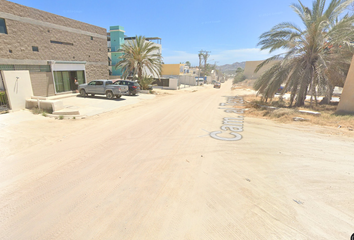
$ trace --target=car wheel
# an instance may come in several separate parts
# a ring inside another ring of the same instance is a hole
[[[86,97],[87,95],[84,89],[81,89],[80,92],[80,96],[82,97]]]
[[[117,100],[118,99],[121,98],[122,95],[116,95]]]
[[[110,91],[109,90],[106,94],[106,96],[108,99],[112,99],[114,96],[112,92]]]

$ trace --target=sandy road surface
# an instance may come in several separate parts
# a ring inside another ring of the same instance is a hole
[[[230,92],[230,81],[219,89],[205,89],[197,92],[163,96],[95,117],[83,120],[61,121],[43,118],[39,118],[34,122],[26,122],[3,129],[0,139],[2,155],[0,162],[0,239],[205,239],[349,239],[354,230],[354,140],[350,138],[329,135],[324,128],[284,125],[260,119],[245,118],[243,140],[235,142],[215,140],[209,136],[208,132],[219,130],[223,118],[235,116],[218,109],[219,103],[225,103],[224,95],[236,95],[237,91]]]

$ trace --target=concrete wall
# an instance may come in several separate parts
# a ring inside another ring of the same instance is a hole
[[[5,86],[7,91],[7,95],[9,103],[11,110],[20,110],[25,108],[26,103],[26,99],[30,99],[33,94],[30,76],[28,71],[1,71],[1,72]]]
[[[178,75],[179,84],[182,84],[192,86],[196,86],[197,84],[196,78],[194,76],[184,75],[180,75],[179,77]]]
[[[354,56],[353,56],[350,68],[344,85],[343,89],[337,109],[336,114],[354,114]]]
[[[266,65],[256,73],[254,73],[255,70],[257,66],[263,62],[264,61],[246,61],[245,65],[244,74],[246,77],[246,79],[255,79],[259,78],[262,74],[270,68],[276,63],[279,61],[273,61]]]
[[[174,78],[170,79],[169,80],[169,89],[176,90],[178,89],[178,79]]]

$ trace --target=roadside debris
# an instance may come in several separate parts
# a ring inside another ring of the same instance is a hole
[[[309,121],[309,119],[307,119],[300,117],[295,117],[294,116],[293,121]]]
[[[303,205],[305,203],[298,200],[293,199],[293,201],[300,205]]]

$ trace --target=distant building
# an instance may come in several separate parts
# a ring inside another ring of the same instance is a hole
[[[106,47],[107,43],[106,29],[46,12],[14,3],[4,0],[0,0],[0,70],[29,70],[34,95],[39,96],[49,96],[66,92],[70,92],[75,89],[74,78],[78,79],[79,83],[89,82],[94,79],[103,78],[108,78],[107,49]]]
[[[122,70],[119,68],[116,69],[115,66],[119,61],[121,61],[120,57],[122,56],[122,45],[130,42],[135,40],[135,37],[128,37],[124,35],[125,31],[124,32],[124,27],[120,26],[111,26],[110,31],[107,35],[108,58],[109,64],[109,71],[111,78],[120,77],[122,74]],[[161,38],[155,37],[149,37],[144,39],[146,39],[146,41],[153,42],[155,46],[156,46],[160,49],[153,53],[157,53],[161,54],[162,45],[161,44]]]
[[[162,66],[162,70],[161,75],[163,76],[167,76],[174,75],[172,76],[184,75],[188,72],[189,74],[189,67],[184,64],[163,64]]]
[[[244,74],[247,77],[245,78],[250,80],[253,79],[257,79],[266,71],[271,68],[274,64],[278,62],[279,61],[273,61],[269,63],[263,67],[256,73],[255,74],[255,70],[259,64],[260,64],[264,61],[246,61],[245,65]]]

